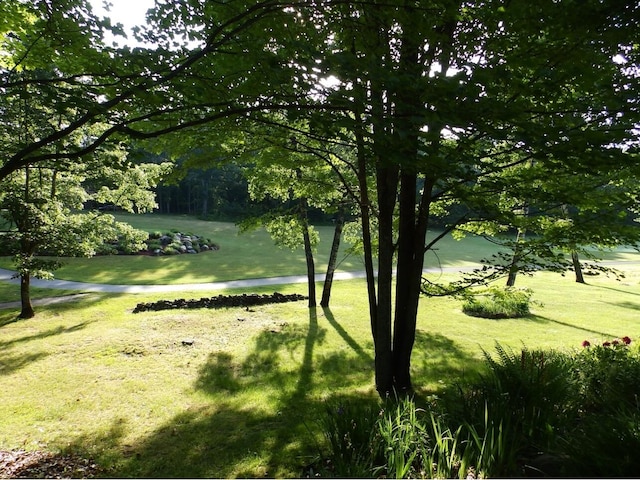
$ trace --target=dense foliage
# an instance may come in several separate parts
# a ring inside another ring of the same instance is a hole
[[[486,354],[486,368],[479,378],[426,403],[418,399],[390,399],[381,405],[372,403],[335,401],[329,404],[323,426],[329,446],[329,454],[317,468],[340,477],[443,478],[477,478],[537,476],[564,477],[632,477],[638,472],[634,454],[640,446],[640,409],[638,404],[639,386],[635,380],[640,373],[640,350],[630,345],[631,339],[626,337],[592,347],[587,341],[583,350],[571,353],[524,349],[519,353],[496,344],[496,357]]]
[[[495,275],[544,265],[571,267],[557,250],[575,253],[586,243],[617,244],[636,240],[638,230],[621,229],[611,213],[634,204],[637,197],[638,157],[638,28],[640,6],[629,2],[588,0],[578,6],[571,0],[461,2],[452,0],[379,2],[305,1],[158,2],[148,13],[148,26],[137,29],[136,37],[154,48],[113,48],[104,41],[105,32],[121,33],[120,27],[94,15],[86,0],[16,2],[0,1],[6,15],[1,22],[0,109],[5,119],[0,126],[0,179],[37,164],[69,165],[107,148],[109,143],[135,139],[156,153],[165,152],[174,160],[199,151],[189,164],[204,171],[249,154],[262,155],[264,172],[279,171],[277,178],[316,179],[329,172],[340,189],[359,216],[375,358],[376,386],[381,395],[412,390],[410,370],[425,253],[437,243],[424,240],[434,215],[449,219],[447,228],[490,234],[508,228],[518,231],[510,260],[493,265]],[[268,187],[308,204],[320,200],[318,184],[278,181]],[[21,112],[41,112],[30,125],[38,130],[20,128]],[[325,200],[337,190],[329,186]],[[524,233],[535,232],[539,242]]]

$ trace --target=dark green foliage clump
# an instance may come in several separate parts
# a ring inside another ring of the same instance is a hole
[[[571,353],[522,349],[518,353],[497,343],[495,357],[485,352],[485,371],[476,378],[444,393],[442,397],[418,407],[414,399],[391,401],[374,406],[355,400],[329,408],[323,426],[330,450],[323,465],[331,475],[354,477],[383,476],[387,477],[458,478],[543,476],[562,477],[587,476],[628,477],[637,475],[637,454],[640,446],[640,351],[630,346],[632,339],[625,337],[595,346],[585,340],[583,350]]]
[[[476,295],[466,300],[463,306],[463,312],[468,315],[477,317],[498,319],[505,318],[519,318],[524,317],[530,314],[530,308],[532,291],[526,289],[502,288],[494,287],[489,289],[483,294]]]

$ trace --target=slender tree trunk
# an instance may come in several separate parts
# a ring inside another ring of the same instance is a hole
[[[328,263],[327,270],[324,283],[322,296],[320,304],[323,307],[329,307],[332,285],[333,279],[336,268],[338,253],[341,241],[342,232],[344,224],[344,214],[339,213],[336,221],[333,240]]]
[[[522,246],[521,242],[524,240],[526,233],[523,229],[518,229],[514,251],[511,263],[509,267],[508,277],[506,284],[507,287],[513,287],[515,284],[517,274],[519,270],[519,263],[521,256],[522,250]]]
[[[316,296],[315,271],[315,267],[313,254],[309,231],[309,227],[307,215],[307,202],[304,198],[300,200],[300,216],[303,229],[303,238],[308,280],[308,307],[316,307],[317,303]]]
[[[20,277],[21,308],[21,312],[18,318],[26,319],[31,318],[35,316],[35,312],[32,305],[30,295],[30,274],[27,272],[23,272]]]
[[[585,284],[587,282],[585,282],[583,274],[582,269],[578,255],[577,251],[572,251],[571,254],[575,275],[576,282],[579,283]]]
[[[361,116],[358,105],[356,103],[356,118],[358,119],[354,130],[356,141],[357,169],[357,175],[359,191],[359,200],[358,204],[361,218],[364,259],[366,277],[368,300],[370,319],[370,323],[374,345],[376,341],[377,313],[378,306],[373,257],[373,251],[371,229],[371,204],[369,194],[367,164],[367,154]],[[362,90],[358,84],[356,87],[357,91],[363,96]]]

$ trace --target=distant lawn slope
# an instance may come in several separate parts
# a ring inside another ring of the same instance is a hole
[[[306,269],[303,248],[292,251],[277,247],[264,229],[241,234],[234,223],[205,221],[184,215],[164,215],[154,214],[138,215],[116,214],[118,220],[127,222],[135,227],[150,232],[175,230],[207,237],[220,246],[220,250],[200,253],[158,257],[138,255],[124,256],[100,256],[88,259],[82,258],[64,258],[65,265],[55,273],[56,278],[94,283],[115,284],[186,284],[306,274]],[[480,237],[468,237],[459,242],[446,235],[433,250],[427,253],[425,259],[425,268],[437,268],[441,266],[463,266],[476,264],[483,258],[488,258],[497,251],[496,245]],[[333,234],[332,226],[318,226],[321,242],[315,255],[317,274],[325,273]],[[360,256],[345,254],[347,248],[343,244],[338,259],[338,271],[363,271],[364,267]],[[638,260],[640,255],[631,249],[606,254],[609,260]],[[0,268],[12,268],[12,258],[0,256]],[[434,235],[440,232],[430,232]]]
[[[55,272],[55,278],[95,283],[118,284],[174,284],[197,283],[306,274],[306,266],[303,248],[292,251],[277,247],[264,229],[240,234],[237,226],[231,223],[198,220],[193,217],[173,215],[136,215],[116,214],[117,219],[149,232],[177,230],[183,233],[190,233],[207,237],[220,246],[220,250],[173,256],[159,257],[138,255],[124,256],[101,256],[90,258],[64,258],[65,265]],[[469,238],[460,243],[447,236],[435,253],[429,253],[426,258],[426,267],[437,267],[441,265],[461,265],[477,263],[481,258],[495,252],[495,246],[485,240]],[[318,226],[321,242],[315,254],[316,273],[325,273],[334,230],[331,226]],[[345,254],[347,248],[344,244],[338,257],[339,271],[363,271],[364,267],[360,256]],[[11,257],[0,257],[0,268],[12,268]]]

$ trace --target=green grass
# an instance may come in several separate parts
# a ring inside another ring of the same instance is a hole
[[[207,237],[220,246],[220,250],[205,252],[195,255],[186,255],[159,257],[149,256],[99,256],[88,259],[80,258],[65,258],[64,266],[55,272],[56,278],[94,283],[121,284],[169,284],[202,283],[231,280],[306,274],[306,262],[302,248],[292,251],[275,246],[267,233],[263,229],[241,234],[236,226],[230,223],[197,220],[192,217],[172,215],[132,215],[118,214],[117,218],[149,232],[175,230]],[[427,253],[425,267],[431,267],[474,264],[495,251],[495,245],[478,238],[468,238],[459,242],[448,236],[438,246],[438,251]],[[334,229],[329,226],[318,226],[321,243],[315,256],[317,273],[325,272]],[[346,249],[344,245],[338,258],[340,271],[364,271],[362,259],[358,256],[345,254]],[[12,258],[0,257],[0,268],[12,268]]]
[[[183,291],[179,294],[92,294],[77,302],[36,308],[36,318],[17,321],[15,308],[0,310],[0,384],[3,394],[0,410],[0,449],[67,450],[90,454],[116,477],[301,477],[302,467],[317,460],[323,439],[320,422],[327,400],[336,396],[376,398],[373,386],[373,351],[363,279],[335,283],[331,309],[309,310],[304,302],[241,309],[164,311],[131,314],[135,304],[173,298],[196,298],[220,293]],[[622,283],[602,276],[588,278],[589,285],[577,285],[571,277],[547,273],[518,277],[517,286],[532,288],[535,304],[530,315],[521,319],[494,320],[470,317],[461,312],[461,302],[448,298],[422,298],[411,373],[421,395],[435,394],[480,367],[483,348],[491,352],[496,341],[511,347],[578,349],[583,340],[597,341],[626,335],[639,342],[640,270],[627,264],[627,277]],[[246,293],[306,293],[304,284],[253,289]],[[175,281],[189,278],[182,263],[166,264],[160,274]],[[450,244],[458,249],[459,263],[472,261],[475,241]],[[184,220],[185,230],[215,237],[197,222]],[[455,255],[442,246],[438,253],[443,262],[456,263]],[[229,230],[230,249],[240,241],[231,225],[221,224]],[[154,273],[133,268],[137,277],[153,277]],[[237,264],[226,272],[240,271],[237,254],[227,260]],[[452,280],[451,274],[430,274],[431,279]],[[268,250],[271,241],[264,235],[260,253]],[[80,268],[71,279],[88,281]],[[149,224],[149,230],[163,230],[167,225]],[[288,262],[283,274],[296,273]],[[113,271],[107,277],[125,284]],[[192,347],[181,344],[184,339],[194,339]],[[170,228],[182,228],[173,217]],[[112,264],[123,257],[109,257]],[[125,265],[134,257],[124,257]]]
[[[331,310],[307,310],[305,302],[258,307],[252,312],[240,309],[130,313],[136,303],[173,297],[165,294],[143,295],[93,295],[81,304],[59,304],[40,309],[34,320],[15,321],[15,312],[0,310],[0,386],[4,392],[0,410],[0,449],[69,449],[91,454],[115,476],[220,477],[302,476],[301,467],[315,460],[322,437],[319,422],[326,400],[335,395],[373,397],[373,356],[363,281],[337,282]],[[422,395],[432,394],[477,368],[482,357],[481,347],[491,351],[495,341],[517,349],[524,343],[531,348],[577,349],[582,341],[625,336],[640,339],[638,287],[639,272],[633,270],[625,283],[597,277],[590,285],[577,285],[569,278],[543,273],[517,280],[534,291],[534,298],[545,303],[524,320],[489,320],[463,315],[460,303],[451,299],[422,299],[412,373]],[[304,286],[289,286],[277,289],[285,293],[304,293]],[[174,297],[197,298],[204,294],[184,292]],[[182,346],[182,339],[195,339],[193,346]],[[274,289],[254,289],[258,294]]]
[[[6,282],[0,282],[0,304],[7,302],[15,302],[20,301],[20,288],[18,284]],[[32,300],[37,299],[61,296],[78,293],[77,291],[67,290],[62,290],[32,287],[30,290]]]

